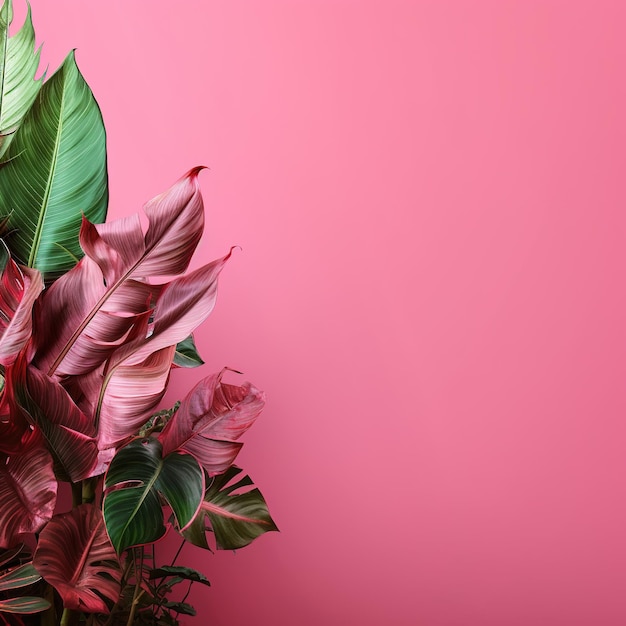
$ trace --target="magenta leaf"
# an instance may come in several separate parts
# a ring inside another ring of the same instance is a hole
[[[99,452],[92,422],[77,406],[62,385],[30,365],[22,370],[22,375],[13,380],[13,387],[16,399],[20,407],[29,417],[29,421],[38,426],[46,441],[54,460],[55,472],[60,479],[76,482],[93,475],[101,474],[106,468],[98,463]]]
[[[120,591],[121,572],[115,551],[108,537],[101,511],[98,507],[88,504],[83,504],[67,513],[55,516],[46,526],[40,535],[38,546],[33,559],[34,566],[47,582],[53,585],[60,595],[66,608],[91,613],[109,613],[110,609],[107,602],[114,603],[118,599]]]
[[[25,438],[19,454],[11,455],[0,454],[0,509],[0,547],[9,547],[18,542],[24,534],[38,532],[51,519],[56,501],[57,483],[54,475],[52,458],[46,448],[42,437],[38,430],[34,430]]]
[[[96,227],[84,219],[80,234],[80,243],[86,255],[75,267],[56,281],[44,296],[37,313],[36,336],[37,352],[34,364],[49,375],[85,374],[104,361],[125,339],[125,334],[135,322],[135,316],[150,310],[162,289],[158,285],[153,288],[145,280],[151,277],[179,274],[186,269],[201,236],[204,222],[203,207],[197,179],[199,169],[195,168],[164,193],[147,204],[145,210],[149,220],[148,230],[142,239],[138,218],[125,219]],[[210,280],[210,276],[200,275],[190,279],[196,287],[201,279]],[[195,316],[201,321],[197,306],[186,319]],[[152,352],[166,346],[162,341],[160,346],[151,348]],[[198,294],[198,300],[206,300],[206,294]],[[169,312],[171,308],[166,297],[165,308]],[[177,288],[180,294],[186,283]],[[147,351],[137,361],[145,359]],[[181,342],[190,331],[180,337]],[[186,294],[188,300],[194,296]]]
[[[10,365],[15,359],[20,350],[25,346],[32,333],[32,309],[36,298],[43,289],[43,280],[40,273],[36,270],[27,268],[20,268],[12,259],[4,242],[0,239],[0,265],[2,265],[2,273],[0,277],[0,365]]]
[[[222,473],[231,466],[242,445],[237,440],[254,422],[263,408],[265,401],[264,394],[247,382],[240,386],[222,383],[222,379],[225,369],[218,373],[201,380],[182,402],[180,408],[164,429],[160,436],[165,455],[176,449],[182,449],[194,455],[211,476]]]

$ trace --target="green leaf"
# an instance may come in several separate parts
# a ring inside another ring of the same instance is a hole
[[[164,566],[151,570],[149,575],[149,579],[163,578],[166,577],[173,576],[210,586],[210,583],[204,574],[188,567],[180,566]]]
[[[241,493],[233,493],[236,491],[254,484],[247,475],[233,483],[229,484],[242,470],[232,465],[224,474],[215,476],[207,491],[199,512],[190,525],[181,533],[190,543],[205,548],[209,548],[206,536],[205,517],[208,517],[215,536],[217,547],[221,549],[236,549],[246,546],[259,536],[269,531],[279,531],[270,515],[265,501],[261,493],[257,488]]]
[[[46,600],[42,598],[29,596],[22,596],[24,597],[13,598],[6,600],[0,601],[0,612],[16,613],[21,614],[30,614],[44,611],[50,608],[50,603]]]
[[[40,575],[31,563],[26,563],[0,576],[0,592],[23,587],[33,584],[41,579]]]
[[[177,602],[169,601],[164,603],[164,606],[178,613],[181,613],[186,615],[195,616],[196,612],[195,608],[191,605],[187,603],[183,602]]]
[[[105,219],[108,199],[105,132],[99,108],[88,86],[79,71],[72,51],[66,58],[59,70],[44,84],[11,143],[7,155],[7,162],[0,172],[0,213],[8,218],[8,227],[15,230],[8,243],[14,256],[21,264],[39,269],[49,282],[71,268],[83,254],[77,239],[83,213],[91,222],[101,222]]]
[[[105,479],[105,495],[103,509],[107,530],[115,549],[119,553],[132,546],[154,542],[166,533],[159,494],[163,496],[173,511],[178,529],[184,529],[194,517],[201,503],[204,490],[204,473],[193,456],[177,451],[162,458],[162,445],[156,438],[142,438],[133,441],[118,451],[110,466]]]
[[[15,130],[31,106],[41,86],[43,77],[35,81],[35,75],[39,66],[40,55],[39,50],[35,51],[35,35],[32,23],[30,6],[28,6],[26,18],[21,29],[10,38],[9,29],[13,16],[12,4],[11,0],[6,0],[0,12],[0,141],[5,142],[0,145],[0,155],[8,148],[8,139]]]
[[[173,362],[176,366],[187,368],[194,368],[204,364],[204,362],[200,356],[195,345],[193,335],[191,335],[177,344]]]

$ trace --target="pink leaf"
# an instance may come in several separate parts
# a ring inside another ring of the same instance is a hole
[[[118,599],[120,591],[121,572],[115,551],[108,537],[101,511],[95,505],[83,504],[67,513],[55,516],[47,525],[41,533],[33,562],[34,566],[47,582],[53,585],[60,595],[66,608],[91,613],[109,613],[106,599],[113,603]]]
[[[142,346],[128,348],[127,364],[141,362],[151,353],[166,347],[175,345],[190,335],[195,328],[205,320],[214,308],[217,294],[217,279],[226,262],[231,257],[232,249],[227,255],[210,263],[187,275],[174,280],[165,286],[155,306],[152,332]]]
[[[52,516],[56,501],[57,483],[53,470],[52,458],[46,448],[40,433],[36,429],[25,439],[19,454],[8,456],[0,453],[0,500],[2,504],[0,511],[0,547],[9,547],[19,541],[22,535],[39,531]]]
[[[19,351],[25,346],[31,335],[32,329],[32,309],[36,298],[43,289],[43,281],[41,275],[37,270],[26,268],[20,268],[11,258],[4,242],[0,241],[1,251],[6,260],[0,279],[0,365],[11,365]]]
[[[80,241],[86,255],[75,267],[55,282],[45,295],[36,317],[36,366],[49,375],[83,375],[96,368],[125,340],[125,334],[136,321],[135,316],[150,309],[162,290],[161,286],[151,287],[145,280],[150,277],[178,274],[186,269],[201,236],[204,222],[202,201],[197,180],[199,168],[195,168],[164,193],[144,206],[150,223],[145,238],[141,239],[138,219],[129,218],[97,227],[84,220],[80,231]],[[138,361],[165,346],[163,342],[159,345],[144,351]]]
[[[146,253],[137,270],[142,276],[154,276],[177,275],[186,270],[203,232],[204,224],[204,209],[197,176],[203,167],[195,167],[173,185],[169,190],[153,199],[144,206],[144,210],[149,220],[149,226],[145,238]]]
[[[265,401],[264,394],[247,382],[240,386],[221,383],[223,371],[208,377],[199,382],[183,401],[178,411],[170,421],[159,437],[162,443],[164,456],[175,449],[181,449],[193,454],[212,476],[224,472],[233,462],[242,444],[236,441],[254,422],[263,408]]]
[[[123,362],[107,372],[103,379],[98,421],[98,444],[100,449],[104,450],[121,442],[136,433],[147,420],[162,398],[168,383],[175,346],[170,346],[150,355],[142,362],[127,366]]]

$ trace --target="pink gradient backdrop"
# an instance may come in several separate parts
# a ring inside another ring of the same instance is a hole
[[[198,378],[226,364],[240,369],[269,395],[266,412],[247,436],[240,462],[264,492],[281,531],[236,554],[184,551],[184,558],[205,571],[214,585],[192,597],[205,616],[187,623],[220,626],[406,625],[435,626],[622,626],[626,621],[625,376],[626,332],[625,268],[626,4],[620,1],[236,0],[124,1],[30,0],[45,61],[56,67],[71,46],[102,108],[108,131],[112,217],[133,212],[195,164],[211,167],[202,177],[209,224],[197,264],[222,254],[232,243],[243,246],[223,275],[217,309],[197,338],[208,367],[175,377],[172,399],[186,392]]]

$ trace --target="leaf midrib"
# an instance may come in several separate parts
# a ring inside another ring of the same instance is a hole
[[[56,170],[61,136],[63,128],[63,116],[66,96],[65,81],[66,83],[65,75],[63,75],[63,83],[61,91],[61,102],[59,111],[57,128],[51,166],[46,187],[42,201],[42,210],[40,211],[38,221],[33,238],[33,242],[27,263],[29,267],[34,267],[34,260],[36,259],[40,245],[43,231],[43,225],[47,213],[52,183]]]
[[[48,376],[52,376],[60,364],[71,349],[75,342],[98,312],[111,296],[126,280],[130,279],[137,268],[148,259],[150,255],[166,235],[167,235],[182,212],[182,211],[173,217],[164,230],[164,235],[155,241],[148,247],[144,249],[144,252],[138,260],[104,293],[85,318],[82,323],[78,326],[48,370]]]
[[[120,542],[118,542],[118,547],[127,530],[134,519],[146,498],[148,493],[152,490],[163,468],[163,460],[158,460],[156,465],[154,474],[150,481],[144,485],[143,493],[134,509],[128,518],[120,534]],[[141,487],[137,487],[133,489],[141,489]]]
[[[0,64],[0,132],[2,132],[2,115],[4,100],[4,94],[6,75],[6,67],[8,51],[9,29],[9,24],[7,19],[6,28],[3,34],[3,40],[2,44],[3,50],[3,56],[2,61]],[[2,20],[1,15],[0,20]]]

